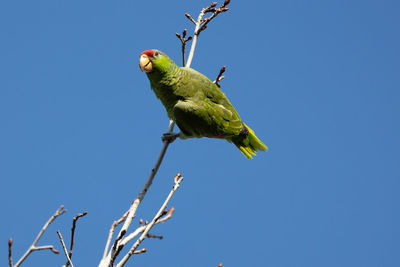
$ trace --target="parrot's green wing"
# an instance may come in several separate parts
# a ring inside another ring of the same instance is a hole
[[[238,135],[243,130],[243,124],[238,114],[223,92],[212,82],[204,75],[190,68],[180,68],[187,73],[190,83],[184,83],[186,92],[191,92],[176,103],[173,110],[176,121],[183,133],[188,137],[199,137],[203,136],[212,137],[219,137],[229,139],[230,136]]]

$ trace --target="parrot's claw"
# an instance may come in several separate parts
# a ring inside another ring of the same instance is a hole
[[[180,133],[176,133],[166,132],[168,133],[164,133],[161,138],[163,142],[167,142],[170,143],[174,142],[176,138],[180,136]]]

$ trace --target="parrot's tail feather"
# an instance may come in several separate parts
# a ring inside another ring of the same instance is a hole
[[[267,151],[268,149],[266,145],[259,140],[252,129],[243,123],[245,127],[246,127],[248,131],[248,135],[243,139],[244,138],[238,139],[233,139],[232,141],[238,148],[247,158],[252,159],[252,157],[256,155],[257,150]]]

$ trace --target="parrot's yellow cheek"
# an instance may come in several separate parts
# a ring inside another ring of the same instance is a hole
[[[151,61],[150,60],[147,55],[144,54],[140,56],[139,66],[141,70],[141,71],[145,71],[147,73],[152,71],[153,70]]]

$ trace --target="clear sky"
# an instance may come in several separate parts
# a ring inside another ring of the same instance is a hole
[[[172,176],[181,171],[186,178],[170,204],[177,209],[172,219],[151,232],[165,236],[163,240],[145,240],[142,246],[148,249],[148,253],[135,256],[128,266],[171,266],[216,267],[220,262],[229,267],[258,266],[279,267],[400,266],[400,187],[400,123],[400,66],[400,1],[347,0],[324,1],[318,0],[232,1],[231,10],[216,18],[200,36],[192,67],[214,79],[222,65],[228,66],[222,88],[244,120],[271,149],[248,161],[233,145],[221,140],[205,139],[179,140],[172,144],[158,175],[137,215],[150,220],[172,187]],[[161,148],[160,135],[167,130],[168,120],[164,109],[151,90],[147,78],[138,68],[139,55],[143,50],[157,48],[165,52],[180,65],[180,44],[174,33],[187,28],[192,32],[193,26],[183,15],[188,12],[195,16],[209,1],[0,1],[0,197],[2,217],[0,221],[1,265],[6,266],[7,239],[14,237],[14,259],[19,258],[28,247],[46,220],[62,203],[69,210],[48,229],[40,244],[54,244],[61,249],[55,230],[60,229],[67,240],[73,216],[87,209],[88,215],[79,222],[73,259],[75,266],[97,266],[101,257],[109,227],[128,207],[140,190],[152,167]],[[66,260],[43,250],[32,255],[23,266],[61,266]]]

